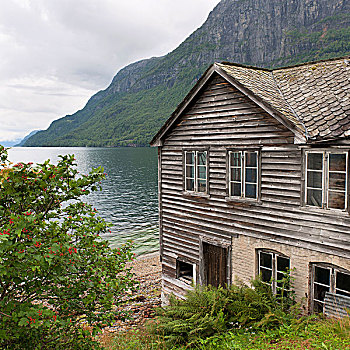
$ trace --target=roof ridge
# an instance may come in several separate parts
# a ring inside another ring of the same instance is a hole
[[[273,70],[268,68],[259,67],[237,63],[225,61],[221,62],[215,62],[213,63],[225,65],[238,67],[251,69],[254,70],[265,71],[270,72]]]
[[[346,59],[350,60],[350,55],[346,55],[348,56],[344,56],[326,59],[310,61],[292,65],[279,67],[274,69],[259,67],[248,65],[237,63],[225,61],[221,62],[214,62],[216,63],[226,65],[239,67],[251,69],[256,70],[271,72],[298,67],[300,67],[314,64],[326,62],[330,62],[340,60],[346,60]]]
[[[289,103],[285,97],[280,87],[276,78],[275,79],[274,71],[271,71],[273,80],[281,96],[286,104],[290,109],[296,118],[303,127],[305,131],[305,135],[306,139],[309,139],[310,137],[309,133],[306,127],[306,126],[298,114],[295,110]]]

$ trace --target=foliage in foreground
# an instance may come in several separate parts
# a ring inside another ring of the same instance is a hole
[[[339,350],[350,349],[350,318],[348,317],[341,320],[325,319],[317,315],[306,317],[292,317],[290,321],[271,328],[248,327],[236,328],[205,338],[198,338],[196,343],[179,345],[173,345],[166,341],[162,335],[157,335],[148,328],[144,328],[118,334],[113,344],[106,347],[106,350],[147,350],[184,349],[213,350],[243,350],[247,349],[254,350],[265,350],[269,349],[290,350],[298,349],[303,350],[307,349],[312,350]]]
[[[307,349],[314,350],[341,350],[350,349],[350,317],[339,320],[324,319],[320,316],[312,316],[310,317],[302,317],[298,319],[293,319],[291,323],[283,324],[276,328],[262,330],[252,329],[231,330],[225,334],[217,335],[210,338],[200,340],[196,349],[205,350],[212,350],[216,349],[229,350],[238,350],[247,349],[256,350],[279,349],[289,350],[296,349],[303,350]]]
[[[91,349],[100,347],[94,338],[102,326],[110,324],[117,316],[113,303],[120,303],[125,291],[135,288],[130,271],[124,266],[132,257],[130,246],[126,245],[120,249],[111,249],[107,241],[101,239],[99,235],[107,230],[108,226],[106,222],[96,215],[96,211],[89,205],[84,203],[81,198],[90,192],[98,190],[98,184],[104,177],[103,168],[93,169],[89,175],[80,175],[76,170],[73,156],[63,156],[56,166],[47,161],[42,164],[20,163],[13,165],[8,161],[6,149],[0,145],[0,349]]]
[[[230,329],[237,328],[256,328],[265,329],[277,326],[285,322],[289,322],[294,315],[293,310],[293,292],[288,293],[283,290],[278,296],[273,295],[270,286],[257,279],[252,282],[253,288],[243,285],[234,285],[229,288],[198,287],[193,291],[189,292],[185,300],[179,300],[171,295],[169,305],[159,310],[156,325],[153,329],[154,333],[163,336],[168,345],[195,344],[201,339],[225,332]]]

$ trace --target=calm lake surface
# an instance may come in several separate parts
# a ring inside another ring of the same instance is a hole
[[[105,236],[113,246],[118,246],[129,239],[134,241],[136,254],[142,254],[158,250],[158,218],[157,149],[152,148],[44,148],[22,147],[24,148],[13,148],[8,151],[10,162],[29,162],[40,163],[48,159],[55,164],[59,159],[58,155],[69,154],[75,154],[78,170],[82,173],[87,173],[93,168],[102,166],[108,175],[102,184],[103,190],[89,195],[86,201],[92,204],[103,218],[112,223],[111,233]]]

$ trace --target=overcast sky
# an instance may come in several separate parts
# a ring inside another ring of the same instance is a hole
[[[202,24],[219,0],[0,0],[0,141],[10,141],[23,137],[31,131],[37,129],[46,129],[52,121],[83,108],[89,98],[98,91],[107,87],[116,73],[126,65],[144,58],[163,55],[173,50],[187,37]]]

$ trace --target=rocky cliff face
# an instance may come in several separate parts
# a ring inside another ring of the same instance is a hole
[[[166,56],[137,62],[122,69],[114,78],[109,87],[93,96],[83,110],[54,122],[48,130],[36,134],[26,142],[26,146],[42,145],[95,146],[145,145],[165,120],[205,69],[215,61],[229,61],[265,67],[273,67],[320,59],[350,55],[350,0],[222,0],[209,15],[207,21],[177,48]]]

